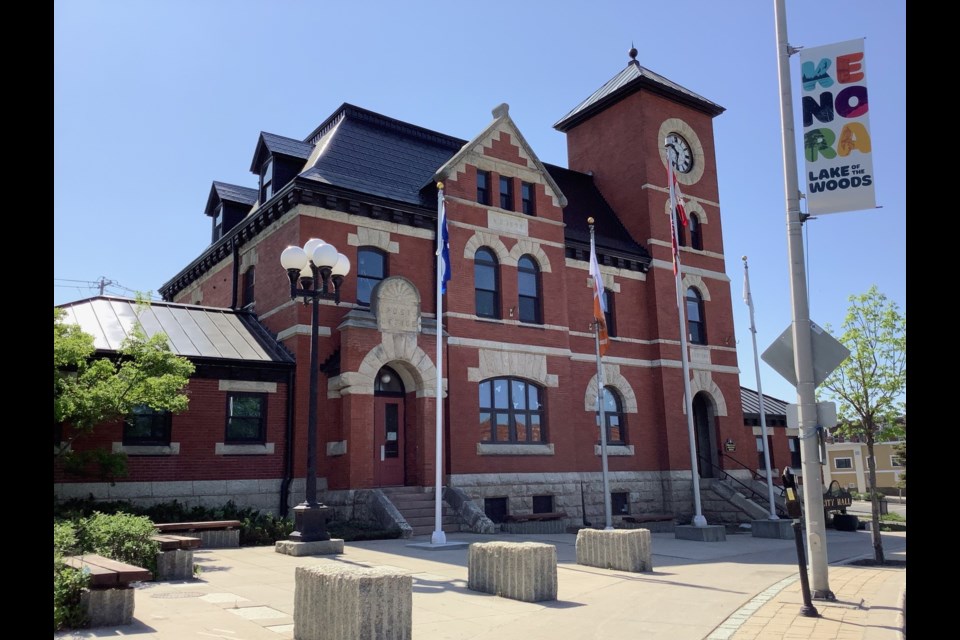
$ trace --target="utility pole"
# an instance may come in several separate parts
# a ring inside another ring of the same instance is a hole
[[[793,351],[795,355],[803,488],[809,561],[813,594],[816,599],[834,600],[836,595],[829,589],[823,493],[816,426],[817,420],[812,345],[802,230],[803,220],[800,213],[794,125],[789,57],[797,51],[788,44],[785,5],[785,0],[774,0],[775,6],[779,84],[781,99],[781,114],[788,250],[791,280]]]

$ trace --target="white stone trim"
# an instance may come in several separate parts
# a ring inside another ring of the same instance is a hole
[[[473,314],[465,314],[457,312],[444,312],[444,317],[452,317],[486,323],[527,327],[546,330],[569,332],[569,327],[558,325],[530,323],[508,318],[492,318],[480,317]]]
[[[477,443],[477,455],[533,456],[555,456],[554,443],[536,444],[508,444],[486,443]]]
[[[283,341],[293,336],[312,336],[312,326],[305,324],[297,324],[282,330],[277,333],[277,340]],[[324,326],[318,326],[318,336],[323,337],[328,337],[331,335],[331,331],[330,327]]]
[[[267,393],[277,393],[277,382],[250,381],[246,380],[231,380],[219,379],[219,391]]]
[[[349,233],[347,237],[347,245],[359,247],[370,246],[378,248],[388,253],[394,254],[399,253],[399,243],[395,241],[391,241],[391,235],[388,231],[381,229],[375,229],[364,226],[360,228],[358,225],[356,233]]]
[[[689,173],[675,172],[678,183],[685,185],[693,185],[701,179],[704,173],[706,161],[703,146],[697,133],[690,125],[680,118],[668,118],[660,125],[657,136],[657,145],[662,163],[664,180],[666,183],[668,155],[664,143],[666,136],[673,132],[680,134],[689,144],[693,160],[693,167]]]
[[[552,271],[549,259],[543,251],[539,243],[526,239],[519,239],[510,252],[514,265],[518,265],[519,259],[528,254],[535,258],[538,264],[540,271],[544,273],[549,273]]]
[[[132,456],[168,456],[180,454],[180,442],[172,442],[168,445],[140,445],[124,446],[122,442],[112,442],[111,449],[113,453],[125,453]]]
[[[695,287],[699,292],[704,302],[711,301],[711,296],[709,290],[700,275],[684,272],[682,279],[682,285],[684,293],[684,300],[686,290],[690,287]]]
[[[645,272],[639,271],[635,271],[602,265],[598,265],[604,278],[605,283],[613,283],[613,277],[644,281],[648,278]],[[572,258],[565,258],[565,265],[567,269],[579,269],[587,272],[588,286],[592,286],[592,281],[589,275],[589,262]],[[615,293],[619,291],[619,285],[616,286]],[[608,282],[608,274],[610,279]]]
[[[220,442],[215,444],[215,455],[266,455],[273,454],[275,449],[275,444],[271,442],[263,444],[227,444]]]
[[[704,392],[710,396],[714,406],[715,414],[719,416],[728,416],[726,402],[722,392],[713,380],[712,375],[710,370],[697,369],[693,373],[693,378],[690,384],[690,388],[691,398],[695,397],[698,392]],[[686,412],[686,403],[681,396],[684,413]]]
[[[381,333],[381,344],[372,348],[364,357],[356,371],[346,371],[328,380],[328,398],[334,398],[346,395],[373,395],[375,377],[383,366],[390,365],[400,377],[407,391],[416,391],[417,397],[435,397],[438,372],[431,357],[417,345],[417,333]],[[446,397],[446,379],[442,383],[442,394]]]
[[[326,455],[331,457],[336,456],[345,455],[347,452],[347,440],[342,440],[340,441],[331,441],[326,443]]]
[[[726,282],[730,282],[730,278],[725,273],[688,266],[681,261],[681,273],[685,275],[688,274],[695,274],[702,277]],[[650,267],[655,268],[673,270],[672,261],[668,261],[657,259],[653,259]]]
[[[725,254],[715,252],[706,250],[698,250],[687,247],[679,247],[682,254],[683,253],[687,253],[709,257],[723,260],[725,258]],[[655,245],[667,248],[672,250],[672,243],[650,238],[647,242],[648,245]]]
[[[547,360],[545,355],[530,354],[507,350],[479,349],[478,353],[479,367],[468,367],[468,382],[479,382],[492,378],[511,376],[533,381],[547,387],[558,387],[558,375],[547,373]]]
[[[300,214],[307,217],[317,218],[325,221],[342,223],[358,228],[366,228],[386,231],[392,235],[434,240],[436,236],[436,227],[419,228],[386,221],[378,220],[362,216],[324,208],[313,205],[299,204]],[[287,215],[282,220],[287,221]]]
[[[602,365],[607,386],[615,388],[619,393],[623,401],[623,413],[638,413],[638,405],[634,391],[628,381],[621,373],[618,365],[606,362]],[[589,380],[585,391],[584,402],[584,410],[590,412],[596,412],[599,392],[598,378],[595,373]]]
[[[482,230],[478,230],[470,238],[465,245],[463,256],[465,259],[474,260],[476,251],[483,247],[491,249],[496,255],[500,266],[510,265],[516,267],[516,262],[512,258],[509,251],[497,234]]]
[[[634,445],[611,445],[607,444],[607,456],[631,456],[635,455],[634,449]],[[600,445],[596,444],[594,446],[594,454],[597,456],[601,456],[602,454]]]
[[[239,272],[242,276],[250,266],[256,266],[258,263],[258,254],[257,247],[256,245],[251,248],[243,252],[240,256],[240,263]]]
[[[692,197],[684,193],[683,195],[684,205],[684,209],[688,216],[691,214],[696,214],[701,224],[707,224],[707,216],[706,212],[699,202],[697,198]],[[668,196],[664,203],[664,214],[668,216],[671,214],[671,204],[669,196],[669,191],[665,190]],[[680,247],[683,248],[692,248],[690,247]],[[672,248],[672,244],[668,243]]]

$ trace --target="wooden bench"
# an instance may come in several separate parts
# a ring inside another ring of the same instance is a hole
[[[126,625],[132,623],[134,607],[134,590],[130,587],[133,582],[153,580],[151,572],[143,568],[117,561],[95,554],[78,555],[63,558],[64,563],[89,575],[89,589],[85,591],[81,597],[81,606],[85,608],[91,627],[100,627]]]
[[[205,548],[234,548],[239,547],[239,530],[242,523],[238,520],[224,520],[218,521],[182,522],[178,523],[158,523],[154,525],[159,534],[167,534],[186,533],[193,537],[199,538],[201,546]]]
[[[160,552],[157,556],[157,580],[187,580],[193,578],[194,565],[193,550],[201,547],[201,539],[197,537],[182,536],[170,534],[158,534],[151,537],[152,540],[158,542],[160,546]]]
[[[568,516],[562,512],[547,512],[545,513],[517,514],[506,515],[503,525],[503,530],[509,533],[526,534],[553,533],[563,533],[565,529],[563,520]]]

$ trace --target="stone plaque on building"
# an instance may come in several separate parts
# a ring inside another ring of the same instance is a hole
[[[388,277],[374,288],[371,298],[371,309],[376,317],[378,330],[387,333],[420,333],[421,326],[420,296],[415,286],[406,278],[398,277]]]
[[[524,218],[495,211],[488,211],[488,227],[492,230],[505,232],[522,236],[528,236],[528,221]]]

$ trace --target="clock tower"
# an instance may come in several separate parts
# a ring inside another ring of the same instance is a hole
[[[654,258],[642,285],[632,300],[617,299],[617,315],[630,314],[636,339],[649,346],[650,365],[638,361],[637,367],[650,366],[657,381],[654,397],[648,398],[651,421],[661,421],[663,432],[659,442],[667,446],[660,463],[671,469],[691,468],[684,404],[677,288],[673,271],[667,162],[669,147],[677,153],[676,176],[689,222],[687,227],[678,227],[682,298],[685,308],[697,451],[701,477],[714,477],[723,464],[722,444],[730,437],[752,448],[755,444],[744,440],[730,285],[725,269],[713,127],[713,119],[723,113],[725,108],[638,64],[636,49],[631,49],[626,67],[553,126],[567,135],[569,169],[589,174],[634,241],[646,248]],[[598,254],[604,253],[598,238]]]

